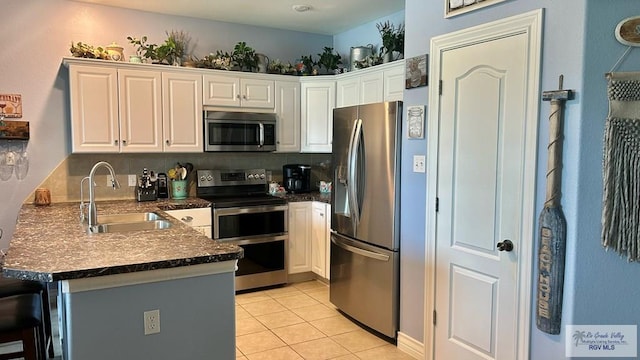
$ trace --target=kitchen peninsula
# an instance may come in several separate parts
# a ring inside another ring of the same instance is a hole
[[[60,324],[64,360],[81,359],[213,358],[235,359],[235,307],[234,274],[237,260],[243,256],[243,250],[235,245],[219,243],[210,239],[166,214],[164,210],[207,207],[209,203],[196,199],[178,201],[138,202],[132,200],[98,202],[98,215],[140,212],[154,212],[170,221],[169,229],[89,234],[79,220],[78,203],[57,203],[43,207],[23,204],[4,265],[4,275],[9,277],[59,283],[59,298]],[[158,333],[145,335],[144,312],[159,310]]]

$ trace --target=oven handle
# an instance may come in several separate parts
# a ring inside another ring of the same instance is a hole
[[[288,238],[288,234],[281,234],[277,235],[267,236],[262,236],[254,238],[241,238],[219,239],[213,239],[225,243],[231,243],[237,245],[245,245],[256,244],[287,240]]]
[[[288,205],[264,205],[241,207],[219,208],[213,208],[213,215],[216,221],[218,217],[223,216],[243,214],[254,213],[272,212],[279,211],[288,211]]]

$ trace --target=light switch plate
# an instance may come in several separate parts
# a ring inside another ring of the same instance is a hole
[[[414,155],[413,158],[413,172],[420,173],[425,173],[426,171],[425,164],[426,160],[426,156],[424,155]]]

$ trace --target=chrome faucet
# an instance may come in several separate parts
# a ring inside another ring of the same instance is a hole
[[[109,163],[104,161],[100,161],[93,166],[91,170],[88,178],[89,186],[89,196],[88,213],[87,218],[90,231],[97,223],[97,210],[95,202],[95,187],[94,176],[97,169],[101,167],[105,167],[110,173],[112,181],[112,186],[114,190],[120,188],[120,185],[116,178],[114,169]],[[81,184],[82,187],[82,181]]]

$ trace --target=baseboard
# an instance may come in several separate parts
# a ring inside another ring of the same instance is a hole
[[[412,358],[420,360],[425,358],[425,353],[424,344],[416,340],[401,332],[398,332],[397,345],[398,349],[412,357]]]

